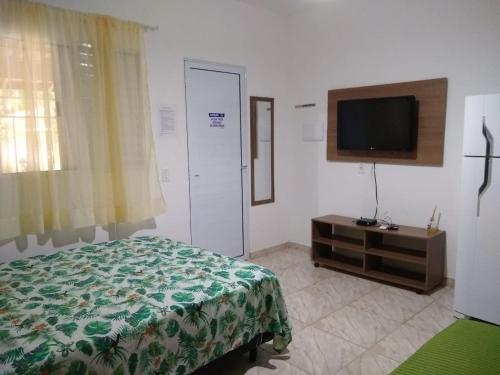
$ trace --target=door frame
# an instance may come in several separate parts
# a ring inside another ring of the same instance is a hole
[[[189,143],[187,86],[186,88],[187,71],[191,68],[216,72],[238,74],[240,79],[240,137],[241,163],[242,213],[242,220],[243,226],[242,230],[243,238],[243,253],[240,257],[247,259],[249,248],[249,217],[250,201],[248,179],[248,170],[249,150],[248,143],[249,137],[248,133],[247,112],[247,86],[246,82],[247,78],[246,72],[246,68],[242,66],[212,62],[190,58],[184,58],[184,85],[185,93],[186,127],[186,142],[188,161],[189,206],[190,238],[192,245],[191,214],[191,174],[189,156]],[[207,249],[213,251],[217,251],[217,249]]]

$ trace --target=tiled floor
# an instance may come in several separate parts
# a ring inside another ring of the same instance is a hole
[[[314,268],[310,261],[308,253],[300,249],[288,248],[251,260],[276,272],[283,288],[289,314],[293,327],[293,341],[285,353],[277,354],[268,343],[259,348],[257,363],[249,364],[247,354],[230,355],[207,369],[202,374],[243,374],[376,375],[388,374],[434,335],[452,323],[453,288],[442,288],[429,296],[385,285],[322,268]]]

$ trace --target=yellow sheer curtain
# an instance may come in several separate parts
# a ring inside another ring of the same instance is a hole
[[[165,205],[158,179],[150,117],[142,26],[132,22],[118,20],[110,17],[66,10],[22,0],[0,0],[0,241],[25,234],[122,222],[136,222],[150,218],[164,211]]]

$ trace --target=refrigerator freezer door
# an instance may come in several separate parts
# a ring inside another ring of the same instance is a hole
[[[490,139],[490,156],[500,156],[500,94],[494,94],[490,95],[483,95],[466,97],[465,104],[464,136],[463,143],[463,152],[465,156],[486,156],[486,134]],[[499,142],[495,149],[495,141]],[[487,128],[483,130],[483,124]]]
[[[490,159],[491,164],[490,183],[481,197],[480,208],[480,215],[475,214],[478,200],[478,189],[483,180],[484,158],[465,158],[463,161],[462,190],[462,205],[459,248],[457,262],[455,301],[455,310],[466,315],[494,323],[500,324],[500,299],[497,294],[500,289],[500,232],[499,227],[500,213],[500,159]]]
[[[493,95],[485,95],[485,124],[487,128],[490,133],[491,140],[490,144],[491,149],[490,156],[500,157],[500,94],[495,94]]]

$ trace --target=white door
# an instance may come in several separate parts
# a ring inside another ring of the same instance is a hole
[[[246,162],[244,158],[246,154],[245,121],[243,106],[246,102],[244,86],[245,76],[244,68],[213,64],[186,60],[185,68],[187,117],[190,194],[191,218],[191,237],[193,245],[208,249],[222,254],[235,257],[244,255],[246,244],[246,217],[247,213]]]
[[[492,157],[489,161],[489,172],[487,177],[484,173],[486,158],[464,157],[463,164],[462,191],[462,205],[459,248],[457,263],[455,303],[455,310],[463,314],[495,323],[500,325],[500,299],[496,298],[500,289],[500,232],[497,227],[500,219],[500,159]],[[478,194],[479,189],[486,177],[485,189],[482,194]]]

